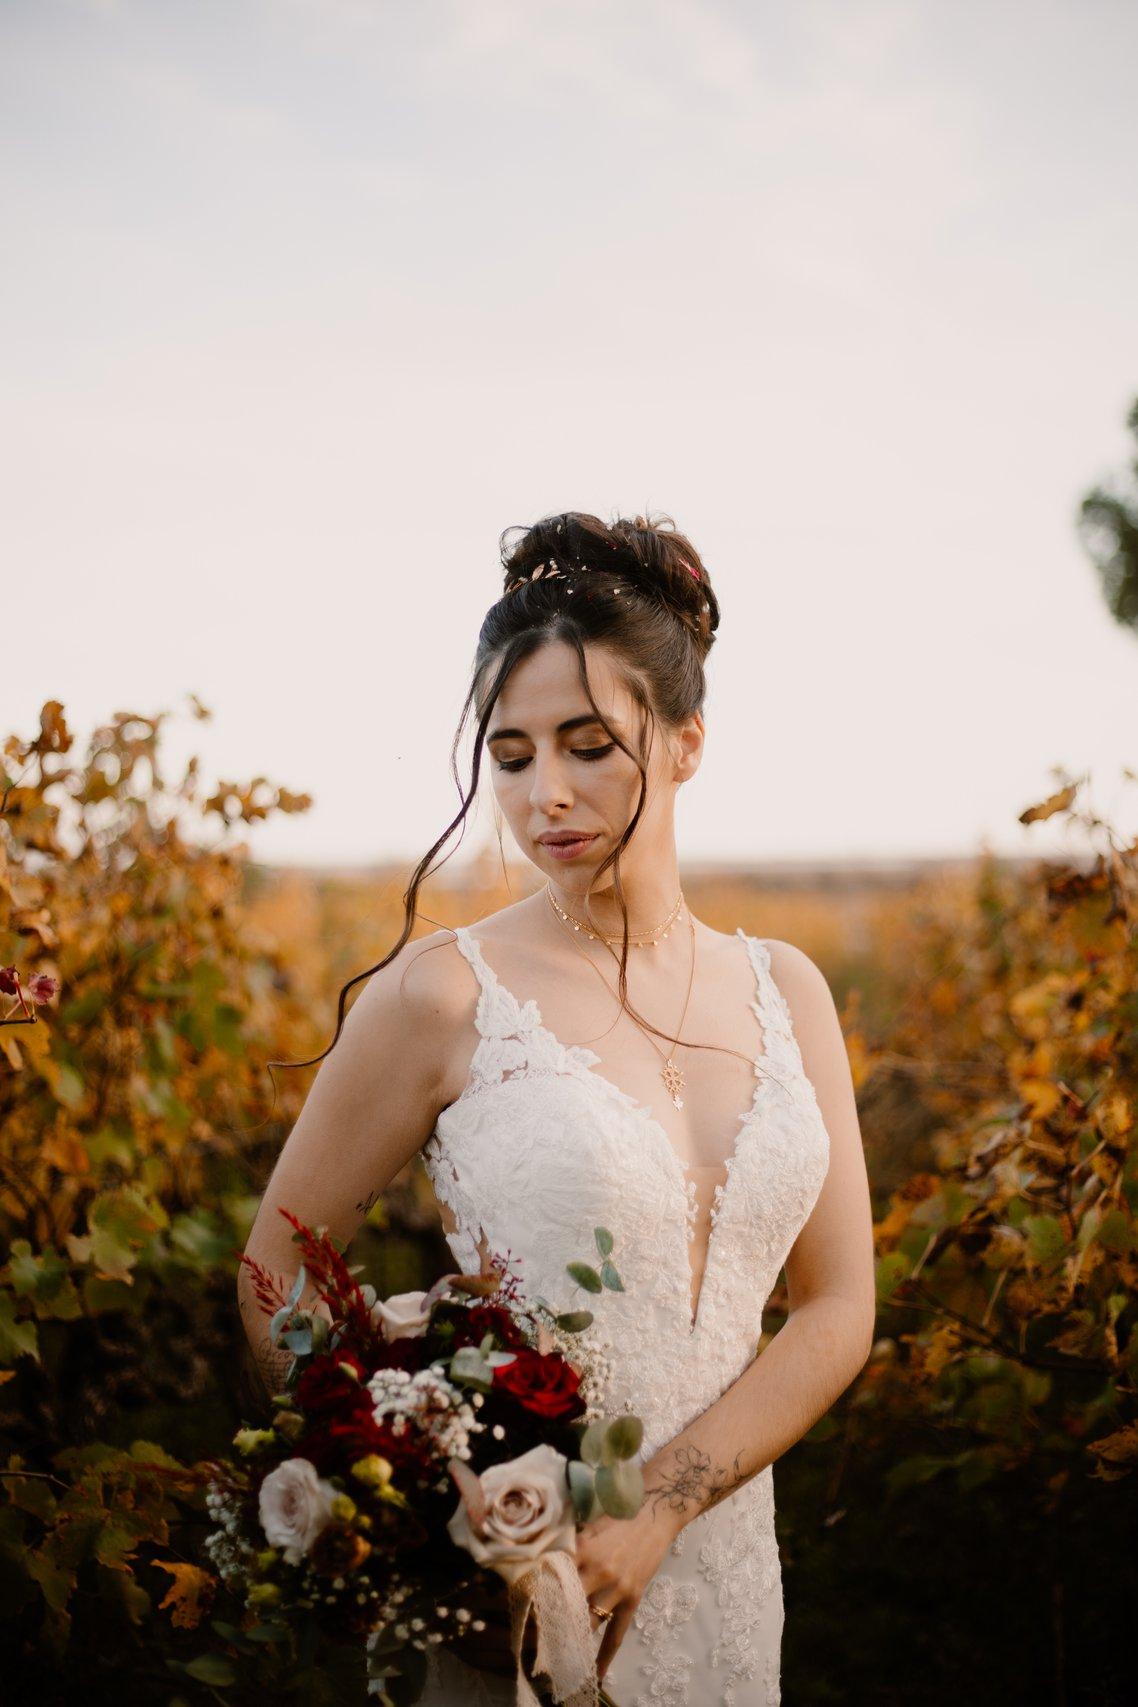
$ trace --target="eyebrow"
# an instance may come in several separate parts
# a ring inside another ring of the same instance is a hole
[[[557,725],[555,732],[559,734],[571,731],[579,727],[594,724],[600,724],[600,720],[593,713],[566,720]],[[501,728],[486,737],[487,745],[503,739],[528,739],[526,732],[519,728]]]

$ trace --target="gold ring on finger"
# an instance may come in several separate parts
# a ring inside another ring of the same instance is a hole
[[[614,1615],[612,1609],[604,1609],[596,1607],[590,1602],[588,1605],[589,1610],[605,1621],[611,1618]]]

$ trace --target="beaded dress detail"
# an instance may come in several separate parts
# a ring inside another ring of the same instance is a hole
[[[696,1182],[652,1112],[595,1069],[601,1058],[588,1048],[564,1045],[546,1028],[534,1000],[520,1001],[498,981],[471,931],[460,926],[455,940],[479,982],[476,1024],[479,1038],[463,1093],[442,1112],[421,1154],[436,1193],[456,1219],[448,1241],[462,1272],[480,1271],[479,1236],[494,1250],[510,1253],[527,1292],[545,1296],[559,1308],[583,1307],[564,1271],[567,1262],[589,1257],[597,1224],[611,1229],[624,1292],[605,1291],[584,1301],[612,1347],[614,1374],[604,1402],[607,1415],[630,1409],[643,1418],[645,1461],[703,1412],[740,1376],[756,1355],[764,1305],[820,1191],[829,1163],[829,1139],[764,942],[737,931],[754,971],[755,995],[750,1005],[761,1027],[754,1092],[712,1201],[709,1243],[693,1321],[688,1243],[695,1237]],[[769,1707],[779,1703],[783,1604],[771,1465],[681,1529],[644,1594],[603,1682],[620,1707]],[[513,1683],[465,1665],[452,1651],[431,1647],[423,1707],[512,1707]]]

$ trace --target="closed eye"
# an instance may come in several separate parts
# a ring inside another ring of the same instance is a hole
[[[610,742],[606,744],[586,749],[572,749],[573,755],[587,762],[594,762],[602,758],[614,750],[616,743]],[[528,757],[519,759],[496,761],[496,766],[499,770],[515,772],[524,768],[530,761]]]

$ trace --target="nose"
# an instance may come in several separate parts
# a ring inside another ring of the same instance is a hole
[[[566,765],[563,756],[555,750],[543,758],[540,752],[535,752],[531,768],[532,781],[530,795],[530,802],[535,811],[547,815],[554,811],[568,807],[572,801],[572,793],[569,786]]]

